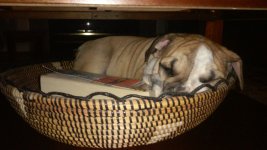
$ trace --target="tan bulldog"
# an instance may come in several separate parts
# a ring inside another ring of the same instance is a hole
[[[176,34],[172,33],[156,38],[151,38],[127,36],[115,36],[107,37],[87,42],[80,46],[74,62],[74,70],[104,74],[111,76],[115,76],[127,78],[133,78],[143,80],[150,88],[153,92],[152,96],[158,96],[163,92],[175,91],[180,92],[190,92],[203,83],[210,83],[217,80],[215,79],[225,78],[232,67],[234,69],[238,77],[241,90],[243,86],[242,61],[238,55],[222,46],[209,40],[203,36],[188,34]],[[204,87],[200,92],[206,90]]]

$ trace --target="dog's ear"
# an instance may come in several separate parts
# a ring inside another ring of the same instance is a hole
[[[225,61],[230,64],[230,65],[234,70],[237,76],[239,81],[240,88],[242,91],[244,86],[243,73],[243,67],[242,69],[243,64],[241,58],[235,53],[226,49],[227,48],[222,47],[223,56]]]
[[[244,85],[243,72],[243,67],[242,69],[243,65],[242,61],[240,58],[238,61],[234,62],[232,62],[233,69],[234,69],[237,75],[239,80],[240,88],[242,91],[244,89]]]
[[[145,62],[147,62],[149,58],[150,55],[153,54],[157,57],[159,57],[161,53],[161,51],[169,45],[175,36],[175,34],[168,34],[166,35],[157,37],[152,43],[151,45],[148,49],[145,54]]]

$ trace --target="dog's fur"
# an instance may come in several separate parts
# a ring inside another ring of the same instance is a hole
[[[74,63],[74,70],[83,71],[122,77],[129,78],[142,79],[154,92],[154,96],[157,96],[163,92],[169,91],[190,92],[198,86],[204,83],[209,83],[219,78],[225,78],[230,69],[233,68],[238,76],[241,90],[243,87],[242,62],[238,55],[233,52],[228,50],[224,47],[217,44],[199,35],[185,34],[169,34],[156,38],[133,37],[129,36],[119,36],[107,37],[87,42],[80,46]]]

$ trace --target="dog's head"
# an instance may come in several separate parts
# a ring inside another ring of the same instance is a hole
[[[225,78],[229,72],[233,67],[238,77],[241,90],[243,87],[242,62],[239,56],[223,47],[199,35],[173,34],[168,34],[158,38],[152,43],[151,47],[147,50],[145,58],[147,64],[145,68],[143,80],[152,87],[156,97],[163,92],[173,91],[184,92],[190,92],[200,85],[204,83],[210,83],[220,78]]]

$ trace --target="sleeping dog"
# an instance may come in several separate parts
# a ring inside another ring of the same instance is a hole
[[[107,37],[87,42],[79,47],[74,64],[74,70],[82,71],[121,77],[126,78],[131,78],[143,80],[153,92],[152,96],[157,96],[164,92],[172,91],[183,92],[190,92],[203,83],[210,83],[220,78],[225,78],[232,67],[238,76],[241,90],[243,87],[242,62],[238,55],[222,46],[209,40],[203,36],[188,34],[177,34],[171,33],[155,38],[136,37],[128,36],[115,36]],[[206,89],[205,88],[199,91],[200,92]]]

